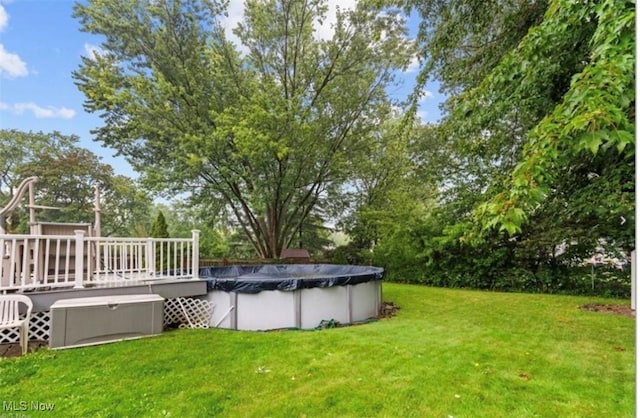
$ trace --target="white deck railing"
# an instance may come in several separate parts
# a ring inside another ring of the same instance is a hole
[[[70,287],[81,288],[101,283],[122,283],[135,280],[147,280],[169,278],[196,278],[199,266],[199,231],[192,231],[192,237],[187,239],[169,238],[86,237],[84,231],[76,231],[74,236],[34,235],[0,235],[0,291]]]

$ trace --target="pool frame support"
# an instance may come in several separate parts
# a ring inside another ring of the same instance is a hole
[[[348,285],[346,286],[347,308],[347,314],[348,322],[349,324],[353,323],[353,300],[352,285]]]
[[[302,300],[302,292],[298,291],[294,293],[294,313],[295,327],[298,328],[302,328],[302,308],[301,304]]]
[[[230,314],[230,329],[238,330],[237,329],[237,313],[238,311],[237,306],[238,296],[237,292],[231,292],[229,293],[230,301],[229,299],[230,306],[234,307],[234,308]]]

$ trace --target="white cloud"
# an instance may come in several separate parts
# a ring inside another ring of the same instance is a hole
[[[318,21],[313,25],[316,32],[316,37],[323,40],[327,40],[333,38],[334,27],[337,22],[337,7],[343,12],[347,10],[354,10],[357,2],[356,0],[328,0],[328,10],[325,18],[321,25]]]
[[[425,89],[426,90],[422,90],[420,94],[420,102],[423,102],[430,98],[431,98],[435,95],[434,94],[432,91]]]
[[[228,40],[232,41],[240,50],[243,54],[249,52],[242,46],[238,37],[234,34],[232,32],[243,19],[244,17],[244,2],[240,1],[231,1],[228,7],[227,12],[227,16],[222,19],[222,24],[224,28],[225,34]]]
[[[27,65],[17,54],[11,53],[5,50],[4,46],[0,43],[0,74],[4,75],[9,78],[12,78],[25,76],[28,74]]]
[[[17,54],[6,51],[3,44],[0,44],[0,74],[8,78],[12,78],[25,76],[28,74],[27,65]],[[4,7],[0,3],[0,32],[4,31],[8,25],[9,17]]]
[[[407,73],[413,73],[419,70],[421,64],[419,58],[416,56],[412,57],[412,58],[404,72]]]
[[[70,119],[74,117],[76,113],[74,110],[63,107],[56,108],[52,106],[42,107],[32,102],[26,103],[16,103],[12,105],[2,102],[0,102],[0,110],[10,111],[16,114],[20,115],[26,112],[31,112],[35,117],[40,119],[45,118],[53,118]]]
[[[94,59],[99,55],[104,55],[104,50],[98,46],[89,43],[85,43],[84,46],[84,54],[87,58]]]
[[[336,9],[339,7],[341,11],[354,10],[356,6],[357,0],[329,0],[327,13],[322,23],[314,22],[314,27],[317,39],[328,40],[333,36],[334,29],[333,26],[337,23]],[[244,2],[238,1],[231,1],[227,10],[227,17],[223,19],[223,25],[227,38],[235,43],[239,47],[241,46],[239,39],[231,32],[244,18]],[[245,49],[240,48],[241,52]]]
[[[0,32],[4,30],[7,26],[9,18],[4,8],[0,3]]]
[[[429,112],[424,110],[421,110],[417,112],[417,114],[418,118],[424,123],[425,123],[429,122],[430,116]]]

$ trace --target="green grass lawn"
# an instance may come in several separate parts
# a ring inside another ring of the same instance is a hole
[[[396,317],[364,325],[316,331],[248,332],[220,330],[175,330],[156,337],[99,346],[58,351],[43,350],[21,358],[0,360],[0,414],[8,415],[9,402],[27,402],[27,410],[21,413],[28,416],[175,417],[235,416],[240,417],[379,417],[634,417],[635,360],[634,319],[625,316],[583,311],[577,307],[588,302],[604,302],[595,298],[497,293],[443,289],[386,283],[383,298],[401,306]],[[31,401],[56,405],[53,412],[38,412],[31,409]]]

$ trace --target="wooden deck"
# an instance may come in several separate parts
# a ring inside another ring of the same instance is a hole
[[[157,294],[167,299],[171,299],[179,297],[190,297],[206,295],[207,291],[206,280],[198,279],[179,278],[174,279],[131,280],[116,282],[92,283],[90,287],[80,288],[59,288],[48,290],[27,291],[23,293],[30,297],[34,305],[33,312],[49,311],[52,304],[59,300],[100,296],[142,294]]]
[[[104,282],[114,282],[116,286],[130,286],[131,281],[190,279],[199,272],[199,231],[193,230],[191,238],[163,238],[99,237],[85,236],[85,231],[77,230],[75,235],[0,235],[0,292],[30,292],[35,290],[46,291],[55,289],[104,287]]]
[[[148,294],[159,295],[165,299],[165,320],[167,314],[171,319],[175,313],[170,306],[173,298],[199,299],[207,295],[207,281],[197,278],[182,277],[178,278],[167,278],[147,280],[130,280],[118,282],[93,283],[89,286],[84,288],[54,288],[49,290],[41,288],[30,291],[26,290],[21,292],[33,301],[33,309],[30,324],[30,333],[29,352],[49,343],[51,330],[51,307],[56,301],[81,298],[126,295],[143,295]],[[18,334],[15,329],[7,329],[0,332],[0,357],[11,357],[21,353],[18,340]]]

